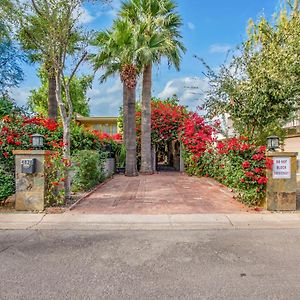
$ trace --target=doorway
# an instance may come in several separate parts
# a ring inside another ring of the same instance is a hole
[[[180,156],[181,158],[180,143],[177,141],[170,141],[163,144],[161,144],[157,145],[156,150],[156,171],[170,171],[179,172],[180,170]]]

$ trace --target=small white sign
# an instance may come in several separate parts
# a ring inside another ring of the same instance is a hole
[[[273,160],[273,178],[276,179],[290,179],[291,177],[291,158],[289,157],[274,157]]]

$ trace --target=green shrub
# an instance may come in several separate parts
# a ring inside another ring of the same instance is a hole
[[[106,155],[102,153],[95,151],[87,150],[83,150],[77,152],[73,157],[75,174],[73,178],[72,187],[73,191],[85,191],[89,190],[101,182],[105,179],[103,165]]]
[[[3,201],[12,194],[14,193],[14,174],[7,171],[0,165],[0,203]]]

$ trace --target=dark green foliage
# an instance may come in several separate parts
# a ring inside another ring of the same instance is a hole
[[[12,194],[14,193],[14,177],[13,173],[9,172],[7,172],[0,164],[0,203]]]
[[[0,97],[0,118],[2,118],[4,116],[8,115],[12,112],[14,108],[14,104],[8,97],[4,96]]]
[[[74,166],[75,174],[73,180],[73,184],[72,186],[74,191],[85,191],[89,190],[104,180],[105,178],[103,167],[104,160],[106,156],[96,151],[86,150],[82,150],[84,151],[79,151],[74,155],[73,159],[75,163],[75,168]]]

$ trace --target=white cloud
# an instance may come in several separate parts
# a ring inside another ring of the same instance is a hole
[[[198,106],[202,104],[205,97],[205,93],[208,91],[209,87],[208,81],[206,78],[194,77],[186,77],[174,79],[168,82],[164,88],[158,95],[159,98],[165,98],[170,97],[176,94],[180,100],[180,104],[187,105],[190,109],[195,110]]]
[[[192,30],[196,29],[195,28],[195,25],[193,23],[189,22],[187,24],[189,29]]]
[[[233,48],[229,45],[225,44],[224,45],[220,44],[214,44],[212,45],[211,45],[209,50],[211,54],[212,53],[226,53],[231,49]]]
[[[90,100],[89,102],[90,106],[90,112],[91,116],[118,116],[119,108],[122,104],[123,95],[122,94],[122,85],[119,79],[111,79],[106,82],[102,84],[99,84],[99,81],[95,81],[92,89],[88,91],[87,95]]]
[[[122,82],[121,84],[120,80],[116,80],[114,84],[110,87],[108,87],[106,92],[109,94],[120,93],[118,92],[122,91]]]
[[[83,24],[87,24],[92,22],[95,19],[86,8],[82,7],[80,7],[80,9],[78,11],[79,18],[78,19],[79,23]]]
[[[30,91],[34,89],[35,88],[27,87],[17,87],[19,88],[15,88],[11,89],[10,93],[12,97],[15,101],[18,106],[25,106],[27,103],[28,98],[30,95]]]

